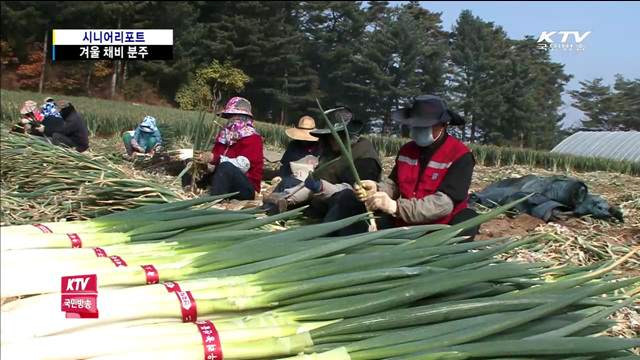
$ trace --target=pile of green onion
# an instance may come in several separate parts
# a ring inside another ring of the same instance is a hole
[[[630,349],[640,347],[640,340],[602,336],[616,323],[609,316],[638,300],[640,277],[624,277],[614,273],[616,267],[638,252],[635,248],[626,258],[589,267],[561,267],[548,263],[505,262],[495,257],[514,249],[534,245],[545,234],[518,239],[503,238],[465,243],[459,232],[500,215],[517,203],[509,204],[456,226],[417,226],[384,230],[343,237],[327,237],[334,231],[369,217],[367,213],[331,223],[293,227],[283,231],[269,231],[270,225],[299,216],[300,209],[265,218],[257,208],[235,212],[206,208],[207,203],[221,198],[211,197],[142,207],[85,221],[6,227],[1,228],[2,297],[1,352],[3,359],[298,359],[318,360],[421,359],[517,359],[629,360],[638,358]],[[60,276],[98,274],[98,319],[67,319],[60,309]],[[154,265],[158,281],[149,284],[143,265]],[[117,255],[127,266],[117,266],[109,256]],[[25,297],[7,302],[10,297]]]

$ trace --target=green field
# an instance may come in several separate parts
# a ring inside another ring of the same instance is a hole
[[[24,101],[31,99],[41,103],[46,96],[53,96],[59,101],[64,98],[72,102],[85,118],[93,136],[117,136],[127,130],[133,130],[147,114],[156,117],[164,138],[171,141],[182,140],[189,141],[195,132],[194,127],[198,119],[198,113],[193,111],[184,111],[172,108],[81,97],[63,96],[48,93],[42,94],[29,92],[1,90],[2,122],[7,123],[15,120],[18,115],[18,110]],[[522,165],[542,168],[556,172],[566,172],[571,171],[584,172],[601,171],[616,172],[632,175],[640,175],[640,163],[636,162],[567,155],[525,149],[469,144],[479,165],[488,166],[501,166]],[[284,147],[288,141],[284,131],[286,127],[257,121],[256,127],[268,145]],[[369,136],[382,156],[395,156],[400,148],[407,140],[383,136]],[[223,124],[212,114],[207,114],[206,120]]]

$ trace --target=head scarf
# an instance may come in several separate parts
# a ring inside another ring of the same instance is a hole
[[[48,102],[43,105],[42,114],[45,118],[50,116],[54,116],[62,119],[62,115],[58,112],[56,103]]]
[[[157,128],[156,121],[155,117],[151,116],[146,116],[140,126],[141,130],[145,132],[152,133],[158,130]]]
[[[242,115],[234,115],[229,118],[228,123],[218,136],[216,141],[222,144],[232,146],[243,138],[257,134],[258,134],[254,126],[253,120],[250,116]]]

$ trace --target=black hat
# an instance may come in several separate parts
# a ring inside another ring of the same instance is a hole
[[[447,102],[439,97],[432,95],[420,95],[415,97],[411,107],[403,108],[393,111],[391,116],[393,120],[407,126],[414,127],[429,127],[438,124],[464,125],[465,121],[463,117],[451,110],[448,106]]]
[[[340,106],[335,108],[327,110],[324,112],[327,117],[337,132],[345,130],[345,123],[346,125],[346,129],[350,135],[357,135],[364,129],[365,123],[361,120],[357,119],[350,108],[346,106]],[[318,137],[331,134],[331,129],[324,127],[326,128],[316,129],[309,134]]]

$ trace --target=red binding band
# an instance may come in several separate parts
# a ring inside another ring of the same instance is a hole
[[[44,233],[53,233],[47,226],[37,223],[39,224],[33,224],[33,226],[37,227],[39,229]]]
[[[164,285],[169,293],[174,292],[181,291],[181,289],[178,283],[174,282],[165,282]]]
[[[82,247],[82,243],[81,239],[77,234],[73,233],[69,234],[67,234],[67,235],[71,241],[72,248],[80,248]]]
[[[110,256],[109,257],[116,266],[117,267],[122,267],[127,266],[127,263],[118,256],[114,256]]]
[[[197,319],[197,309],[195,301],[190,291],[176,291],[175,293],[179,299],[182,312],[183,322],[195,322]]]
[[[156,269],[153,265],[142,265],[144,266],[140,266],[145,270],[146,281],[147,279],[147,284],[158,284],[159,282],[159,275]]]
[[[107,252],[100,248],[94,248],[94,251],[97,257],[107,257]]]
[[[204,350],[204,360],[222,360],[223,358],[222,349],[220,340],[219,335],[214,325],[211,321],[197,321],[196,324],[201,334]]]

